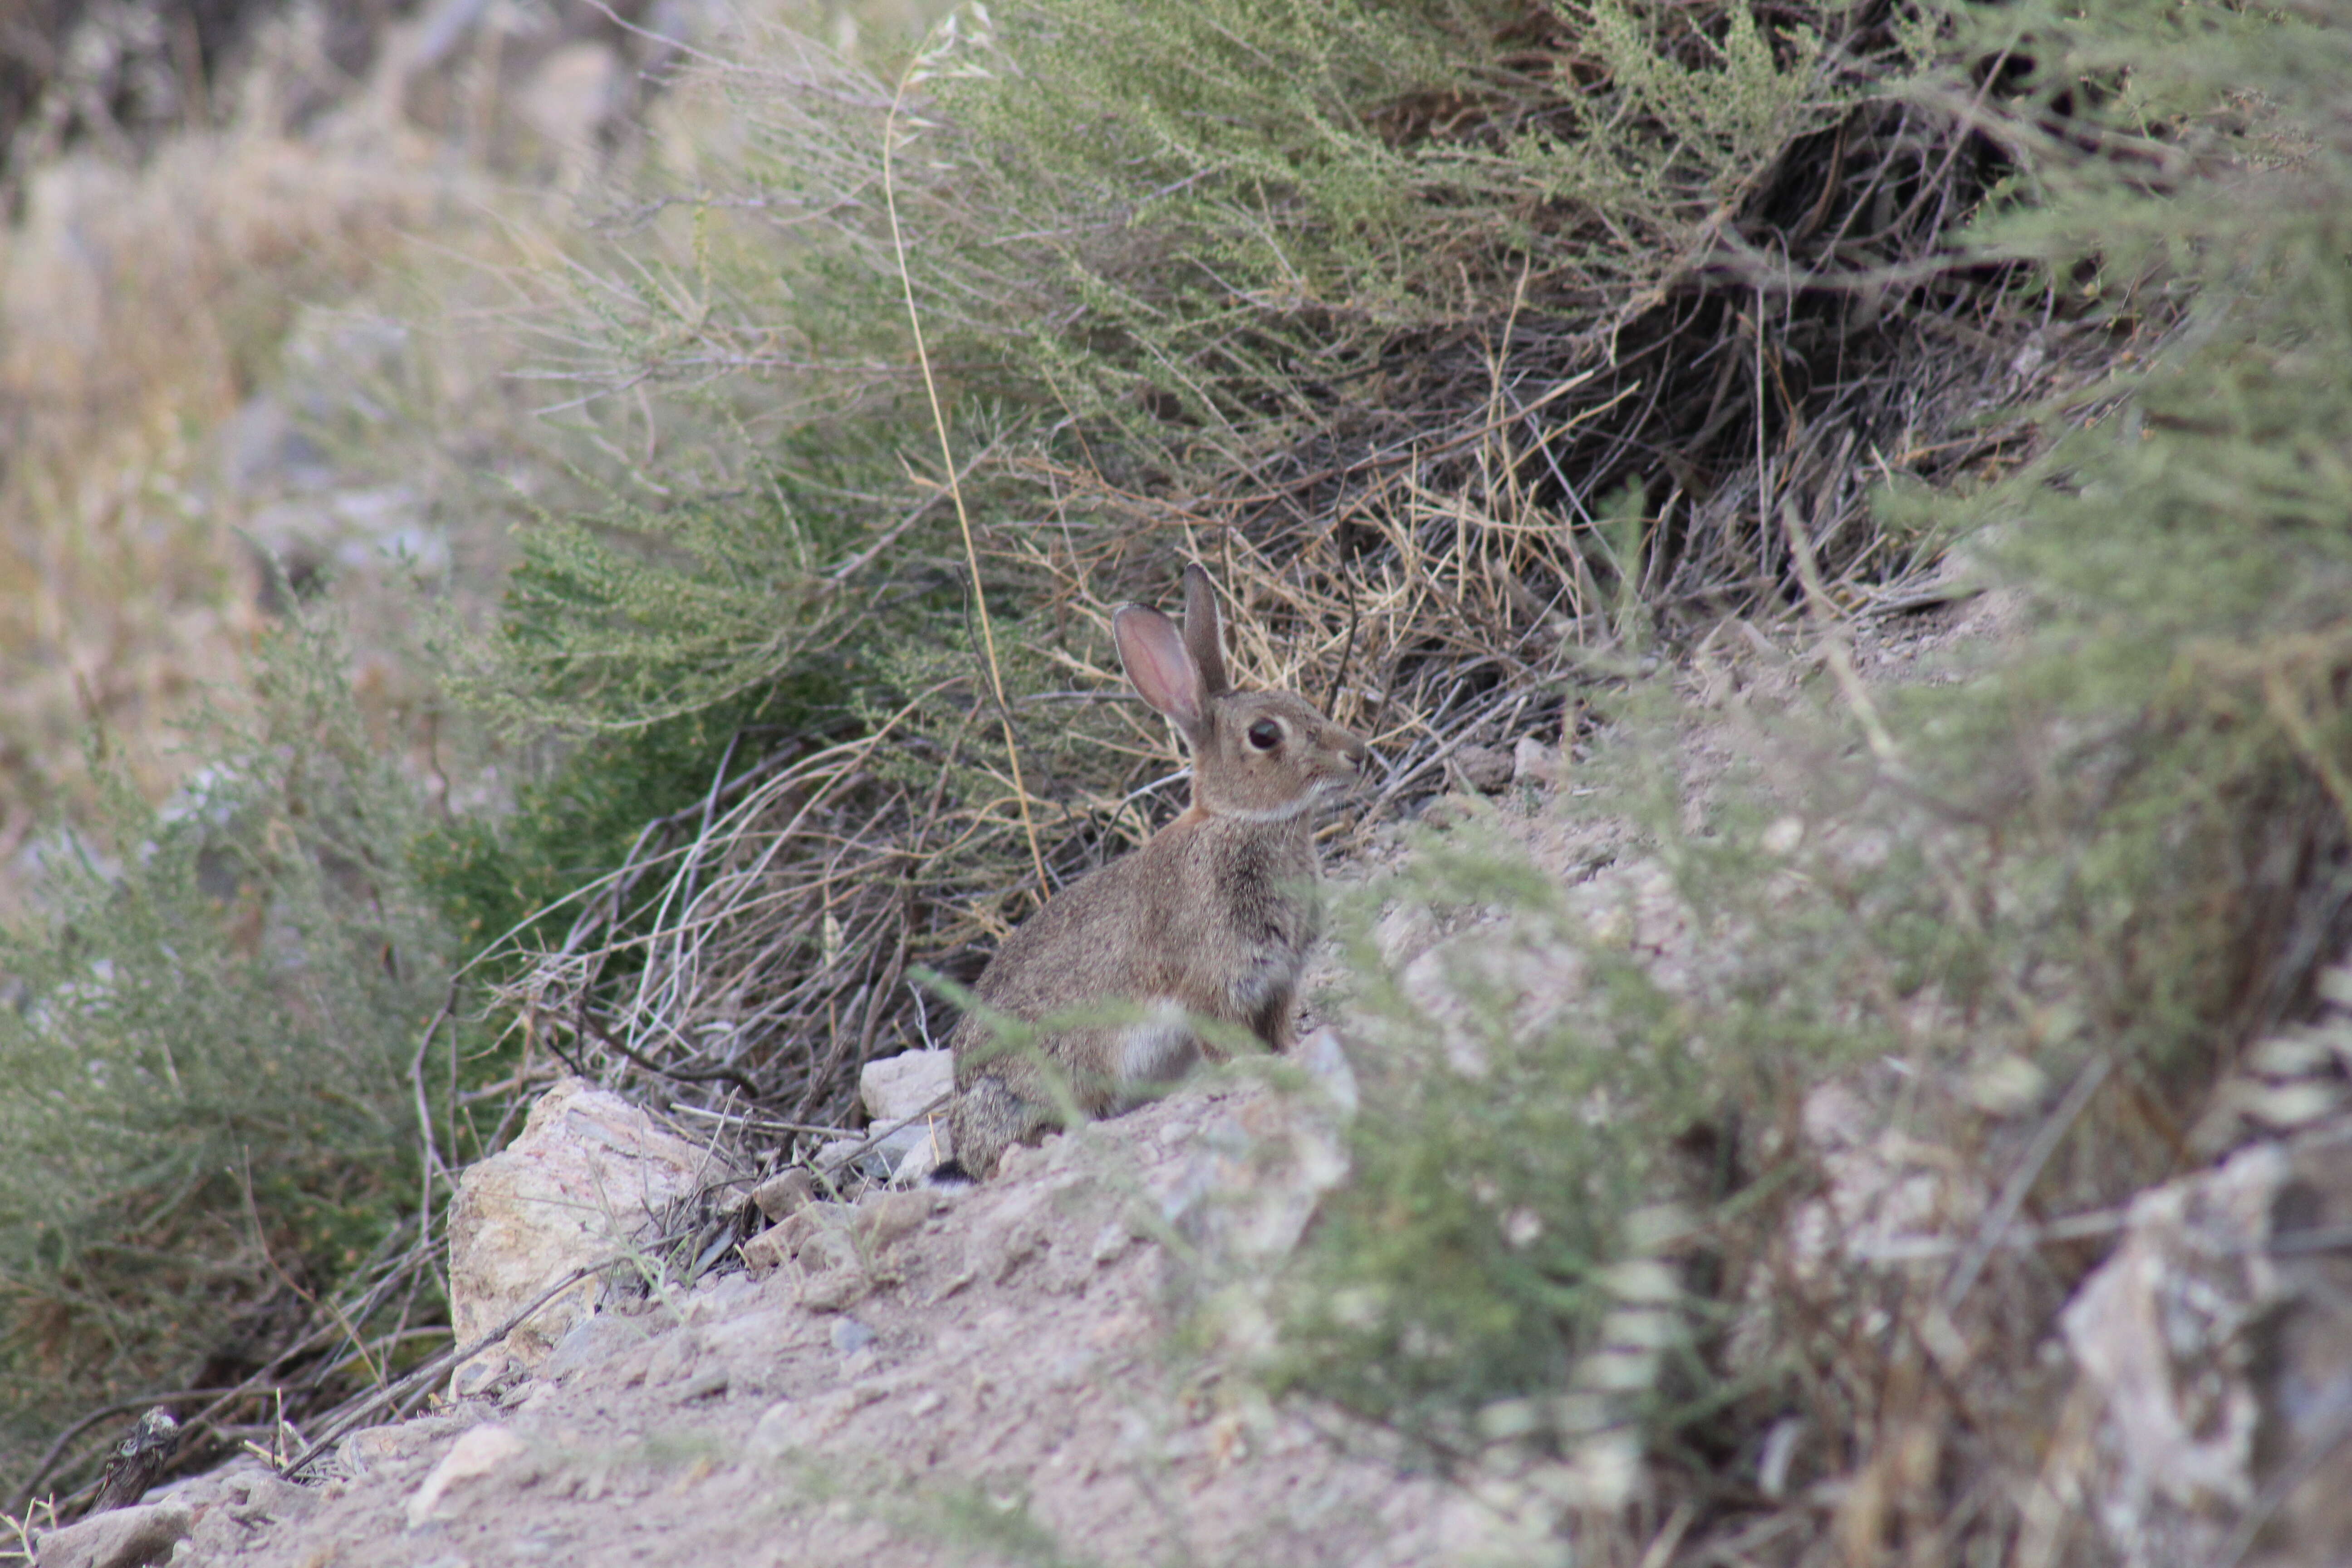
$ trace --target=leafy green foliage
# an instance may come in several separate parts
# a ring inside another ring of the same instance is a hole
[[[457,693],[512,722],[575,731],[640,728],[727,705],[740,710],[787,685],[825,681],[825,657],[859,605],[820,569],[862,534],[871,497],[855,487],[876,477],[874,461],[851,457],[855,443],[873,436],[829,432],[843,449],[788,468],[794,449],[815,446],[819,436],[806,431],[783,452],[758,455],[740,479],[667,472],[667,500],[608,490],[602,513],[540,518],[524,531],[493,643],[477,647],[454,685]]]
[[[582,385],[583,417],[654,394],[641,442],[615,429],[602,440],[615,499],[601,517],[531,522],[509,615],[471,683],[515,720],[624,725],[690,710],[896,634],[859,609],[857,589],[961,554],[942,506],[871,557],[858,546],[915,509],[939,477],[900,279],[920,318],[957,452],[994,456],[965,497],[994,573],[1037,519],[1072,503],[1066,478],[1160,492],[1255,490],[1261,461],[1322,468],[1338,451],[1476,434],[1500,375],[1557,395],[1765,183],[1781,149],[1845,116],[1863,89],[1803,17],[1762,22],[1747,5],[1287,5],[1029,0],[952,17],[900,71],[875,71],[780,32],[748,38],[742,62],[701,84],[727,127],[647,166],[646,216],[583,271],[555,374]],[[1051,569],[1139,594],[1165,554],[1138,531],[1124,546]],[[1597,570],[1559,557],[1531,572],[1530,594],[1582,595]],[[1563,518],[1521,518],[1522,495],[1496,506],[1532,537],[1581,533]],[[995,584],[1001,612],[1017,616],[1035,580]]]
[[[339,647],[326,632],[298,625],[264,645],[256,674],[257,712],[249,723],[223,721],[208,769],[161,811],[118,785],[97,832],[56,839],[44,856],[35,917],[0,936],[0,968],[13,979],[16,1005],[0,1011],[0,1068],[12,1086],[0,1111],[0,1448],[14,1461],[76,1404],[238,1376],[285,1347],[292,1294],[327,1291],[359,1268],[419,1201],[421,1145],[409,1070],[418,1038],[448,985],[449,942],[404,859],[421,805],[415,789],[377,756],[349,700]]]
[[[738,736],[746,726],[761,729],[761,708],[751,700],[740,700],[626,731],[593,735],[571,747],[541,774],[520,783],[510,812],[458,816],[425,826],[410,851],[416,874],[462,943],[474,951],[520,933],[572,894],[623,864],[647,823],[673,813],[709,786],[719,766],[740,750]]]
[[[2036,198],[1988,219],[1978,239],[1990,251],[2032,258],[2090,314],[2127,324],[2155,292],[2188,302],[2173,343],[2121,384],[2131,396],[2114,415],[2061,436],[2041,460],[1951,511],[1987,531],[1988,566],[2031,595],[2032,631],[2016,663],[1978,691],[1922,707],[1923,744],[1965,737],[1978,769],[1952,788],[2002,786],[2033,847],[2069,864],[2052,891],[2066,961],[2084,976],[2099,1034],[2137,1052],[2209,1051],[2229,1032],[2270,1022],[2304,990],[2310,963],[2340,939],[2323,889],[2352,833],[2352,715],[2344,679],[2352,664],[2352,399],[2340,372],[2352,348],[2352,142],[2345,135],[2352,45],[2339,27],[2300,16],[2142,5],[2074,14],[2032,7],[1985,15],[1987,41],[2026,38],[2032,69],[1997,130],[2028,156]],[[2068,107],[2084,131],[2053,134]]]
[[[2028,1214],[2099,1212],[2211,1149],[2187,1137],[2237,1045],[2292,1014],[2352,933],[2342,889],[2352,845],[2352,411],[2351,37],[2302,13],[2123,5],[1989,6],[1963,22],[1979,67],[2010,50],[2014,96],[1975,96],[2018,172],[2006,204],[1969,236],[1972,255],[2028,263],[2011,287],[2045,318],[2116,339],[2168,321],[2160,348],[2048,405],[2042,451],[1974,494],[1891,493],[1885,504],[1959,546],[2016,608],[1951,680],[1874,689],[1837,677],[1849,636],[1819,602],[1809,628],[1830,668],[1785,709],[1717,695],[1713,716],[1633,689],[1579,782],[1643,825],[1637,854],[1665,872],[1692,931],[1664,991],[1612,971],[1606,921],[1569,921],[1513,856],[1453,835],[1394,893],[1472,907],[1448,1013],[1360,948],[1353,982],[1378,1042],[1409,1065],[1367,1091],[1355,1186],[1339,1194],[1300,1263],[1287,1377],[1475,1468],[1532,1437],[1564,1454],[1580,1428],[1561,1415],[1610,1347],[1608,1271],[1640,1253],[1627,1224],[1647,1204],[1688,1205],[1692,1226],[1674,1250],[1681,1321],[1678,1356],[1639,1384],[1652,1450],[1708,1476],[1756,1463],[1766,1424],[1801,1412],[1824,1474],[1891,1475],[1908,1428],[1878,1426],[1899,1369],[1937,1363],[1957,1390],[1934,1473],[1913,1476],[1851,1550],[1917,1548],[1998,1553],[2016,1519],[1969,1512],[1989,1484],[2024,1496],[2017,1436],[2049,1431],[2065,1383],[2039,1370],[2036,1347],[2087,1260],[2050,1250],[1957,1274],[1942,1252],[1907,1268],[1829,1249],[1810,1273],[1797,1205],[1886,1159],[1950,1203],[1977,1205],[2015,1178]],[[1531,1028],[1524,1009],[1548,967],[1498,961],[1532,921],[1551,970],[1576,969],[1581,1003]],[[1682,787],[1689,725],[1744,731],[1748,765]],[[1823,1131],[1799,1111],[1831,1074],[1871,1121]],[[1975,88],[1924,78],[1912,90],[1937,104],[1967,100]],[[1948,1219],[1931,1205],[1908,1216],[1927,1234]]]
[[[1296,420],[1329,420],[1410,373],[1387,362],[1406,332],[1503,321],[1517,310],[1599,311],[1667,274],[1790,140],[1833,121],[1851,100],[1823,68],[1817,38],[1800,28],[1768,36],[1745,5],[1675,10],[1603,3],[1542,9],[1452,4],[1265,5],[1244,0],[1161,5],[1060,0],[998,8],[994,38],[946,57],[968,68],[939,70],[938,100],[972,144],[951,195],[926,191],[925,215],[953,203],[964,246],[927,265],[966,275],[931,285],[950,300],[971,297],[980,279],[1034,279],[1019,306],[1053,330],[1011,340],[1063,403],[1162,461],[1195,445],[1229,454]]]
[[[1705,1063],[1687,1010],[1623,956],[1599,944],[1556,880],[1472,831],[1425,840],[1407,874],[1360,893],[1350,964],[1364,984],[1360,1043],[1379,1079],[1353,1131],[1354,1180],[1331,1199],[1302,1270],[1278,1377],[1456,1450],[1481,1406],[1538,1389],[1563,1389],[1612,1300],[1602,1277],[1625,1253],[1624,1216],[1654,1197],[1677,1163],[1671,1138],[1709,1108]],[[1465,934],[1437,946],[1400,975],[1361,917],[1385,900],[1444,922],[1462,919]]]

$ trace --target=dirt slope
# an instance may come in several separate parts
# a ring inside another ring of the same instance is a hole
[[[1297,1100],[1229,1079],[1015,1156],[1006,1177],[966,1193],[877,1194],[859,1207],[855,1261],[815,1272],[788,1264],[761,1281],[736,1274],[676,1298],[608,1310],[572,1335],[541,1373],[501,1393],[345,1439],[316,1489],[291,1487],[250,1460],[184,1489],[198,1515],[180,1563],[276,1568],[518,1563],[911,1564],[963,1561],[991,1542],[1037,1548],[979,1553],[1012,1561],[1191,1561],[1372,1564],[1457,1562],[1482,1533],[1476,1511],[1434,1482],[1346,1447],[1222,1378],[1216,1352],[1178,1356],[1164,1348],[1178,1277],[1170,1255],[1283,1241],[1304,1217],[1302,1173],[1333,1148],[1303,1122]],[[464,1445],[456,1470],[485,1466],[420,1507],[429,1479]]]

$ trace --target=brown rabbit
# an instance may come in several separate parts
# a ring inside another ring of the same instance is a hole
[[[1194,763],[1192,806],[1139,849],[1081,879],[1013,931],[977,982],[976,995],[987,1011],[1028,1022],[1099,1003],[1141,1005],[1144,1020],[1061,1029],[1036,1041],[1034,1053],[1002,1047],[982,1018],[967,1015],[952,1035],[957,1094],[949,1114],[954,1158],[933,1174],[941,1183],[985,1179],[1012,1143],[1035,1142],[1061,1121],[1039,1056],[1053,1063],[1087,1115],[1114,1114],[1134,1104],[1139,1089],[1181,1078],[1204,1048],[1188,1018],[1243,1025],[1277,1052],[1293,1041],[1297,984],[1315,932],[1313,822],[1317,805],[1347,790],[1370,753],[1364,742],[1292,693],[1233,691],[1227,677],[1215,592],[1204,570],[1187,567],[1183,630],[1153,609],[1126,605],[1113,616],[1113,636],[1127,678],[1146,701],[1184,732]]]

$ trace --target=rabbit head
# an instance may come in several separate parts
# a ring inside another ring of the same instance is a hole
[[[1130,604],[1113,615],[1114,639],[1129,680],[1151,707],[1175,723],[1185,736],[1194,761],[1193,812],[1205,816],[1273,823],[1299,816],[1350,787],[1370,753],[1364,742],[1293,693],[1235,691],[1228,679],[1215,591],[1205,571],[1196,563],[1185,569],[1185,617],[1181,630],[1158,611]]]

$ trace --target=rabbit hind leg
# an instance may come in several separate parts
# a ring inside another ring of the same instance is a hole
[[[931,1181],[941,1185],[982,1181],[992,1174],[1004,1151],[1018,1142],[1034,1143],[1061,1121],[1050,1105],[1021,1098],[998,1074],[983,1071],[961,1089],[948,1115],[953,1157],[934,1171]]]

